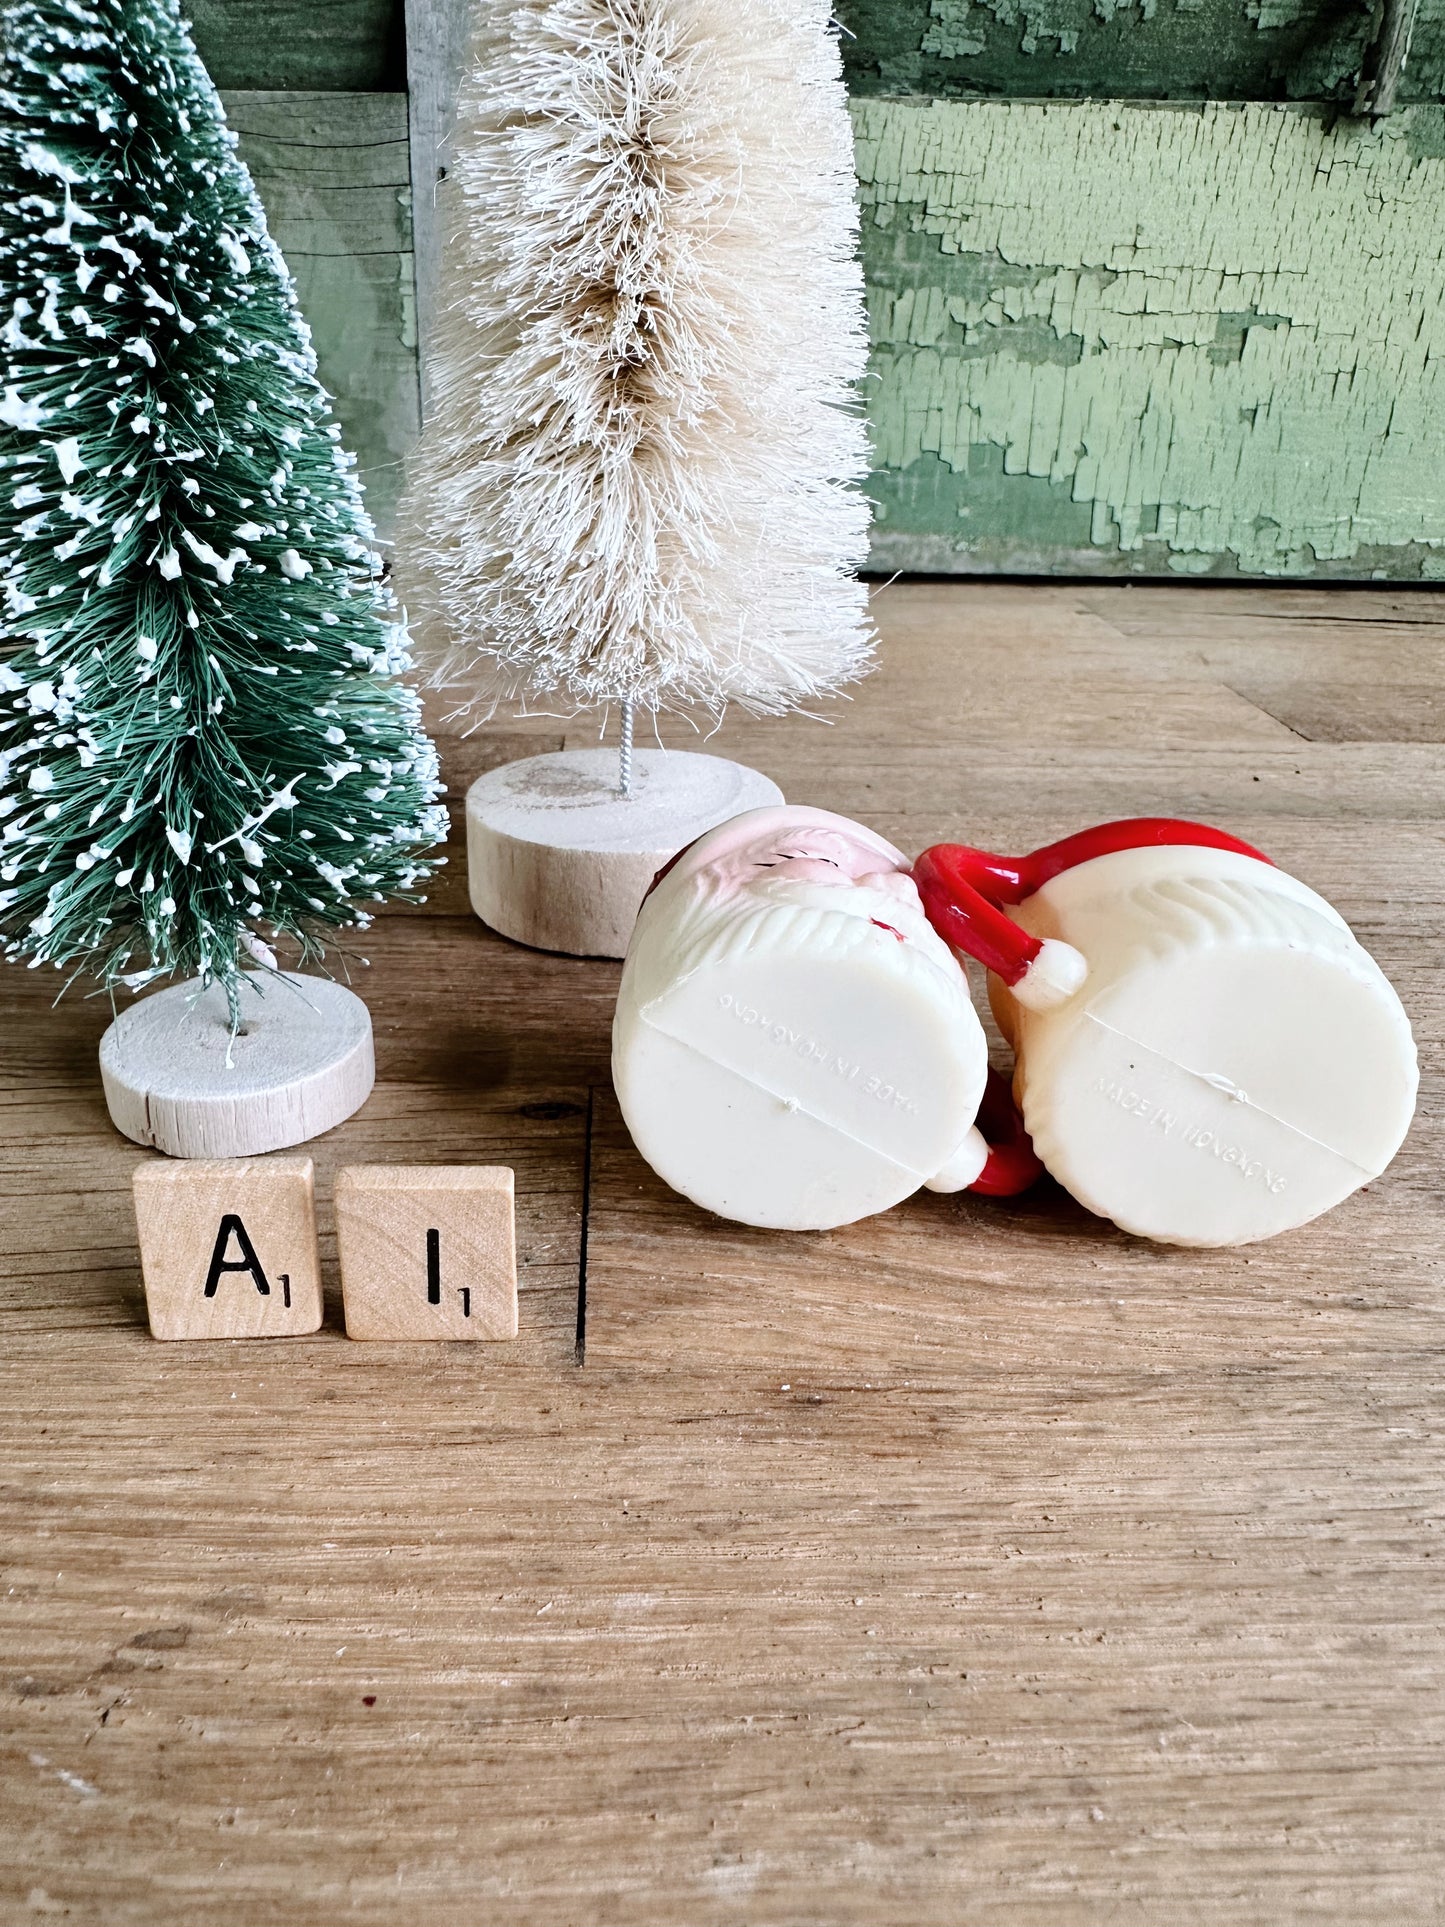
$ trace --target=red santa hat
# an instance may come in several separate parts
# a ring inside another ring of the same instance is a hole
[[[1081,988],[1088,975],[1087,962],[1077,949],[1061,940],[1034,937],[1015,924],[1000,906],[1022,903],[1051,879],[1086,862],[1121,851],[1160,846],[1197,846],[1234,852],[1269,864],[1270,859],[1248,844],[1209,826],[1176,819],[1141,818],[1118,820],[1089,828],[1021,857],[1000,856],[957,844],[938,844],[924,851],[913,865],[913,877],[931,924],[948,943],[998,975],[1024,1007],[1043,1011],[1065,1003]]]

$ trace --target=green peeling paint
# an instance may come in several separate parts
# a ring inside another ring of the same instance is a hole
[[[1376,16],[1371,0],[838,0],[848,81],[853,95],[995,96],[1069,98],[1288,100],[1349,100]],[[1400,97],[1405,102],[1437,100],[1445,90],[1445,0],[1420,0]]]
[[[875,438],[878,566],[1438,577],[1445,536],[1445,109],[1415,107],[1371,129],[1320,110],[1257,105],[1148,108],[1110,103],[936,103],[863,100],[854,106],[874,355],[870,408]]]

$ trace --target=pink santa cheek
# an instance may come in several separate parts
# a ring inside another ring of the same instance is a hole
[[[854,880],[848,872],[836,863],[823,858],[782,855],[776,858],[763,859],[758,866],[758,874],[765,878],[780,878],[849,886]]]
[[[917,902],[916,888],[908,871],[898,867],[874,868],[859,871],[856,880],[889,892],[907,903],[913,904]]]

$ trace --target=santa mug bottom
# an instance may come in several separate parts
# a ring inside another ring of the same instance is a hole
[[[349,989],[328,979],[284,972],[242,978],[240,1029],[233,1034],[223,989],[191,980],[148,996],[121,1013],[101,1038],[100,1065],[107,1106],[113,1123],[128,1138],[173,1157],[218,1159],[256,1155],[305,1142],[334,1127],[359,1109],[371,1092],[375,1074],[371,1019],[365,1005]]]
[[[469,789],[466,806],[470,899],[475,912],[492,930],[531,947],[581,956],[624,957],[640,905],[656,874],[675,854],[712,828],[745,811],[783,802],[782,792],[768,777],[725,758],[689,752],[640,749],[634,753],[630,793],[621,792],[617,751],[605,748],[551,753],[507,764],[484,774]]]

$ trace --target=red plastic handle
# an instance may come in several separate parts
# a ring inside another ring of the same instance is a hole
[[[989,1148],[988,1158],[978,1178],[966,1188],[972,1193],[992,1197],[1012,1197],[1031,1187],[1043,1173],[1043,1166],[1035,1153],[1007,1080],[990,1067],[976,1123]]]
[[[916,860],[912,874],[924,909],[935,931],[955,949],[975,958],[1011,986],[1019,982],[1042,948],[1040,940],[1023,931],[973,879],[986,873],[987,865],[1002,861],[960,845],[938,845],[927,850]]]
[[[939,844],[923,852],[914,865],[913,876],[931,924],[946,941],[982,963],[1011,986],[1018,983],[1042,948],[1040,941],[1024,932],[997,906],[1020,903],[1057,875],[1095,858],[1138,848],[1184,846],[1220,849],[1270,863],[1265,853],[1224,832],[1205,825],[1178,819],[1142,818],[1117,820],[1083,830],[1022,857],[1005,857],[957,844]]]

